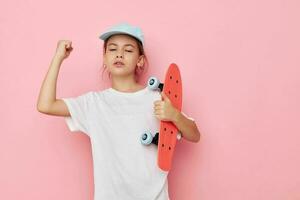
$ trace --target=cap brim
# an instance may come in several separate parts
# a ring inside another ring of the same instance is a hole
[[[143,44],[143,42],[138,39],[138,38],[131,34],[127,32],[123,31],[112,31],[104,33],[99,36],[100,39],[105,40],[111,36],[117,34],[125,34],[129,35],[133,37],[139,41]]]

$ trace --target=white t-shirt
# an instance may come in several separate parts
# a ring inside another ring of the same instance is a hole
[[[65,118],[67,124],[71,132],[81,131],[90,137],[92,151],[94,175],[94,200],[169,200],[167,175],[169,173],[160,169],[157,164],[157,146],[152,144],[148,146],[141,144],[140,137],[146,131],[150,131],[153,136],[159,131],[160,120],[155,117],[154,112],[154,101],[161,100],[161,95],[159,91],[154,91],[146,88],[132,93],[123,92],[110,88],[100,91],[91,91],[83,94],[77,97],[69,98],[62,98],[68,107],[71,116]]]

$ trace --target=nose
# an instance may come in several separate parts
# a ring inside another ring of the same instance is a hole
[[[118,51],[117,54],[117,59],[118,57],[122,58],[123,57],[122,52]]]

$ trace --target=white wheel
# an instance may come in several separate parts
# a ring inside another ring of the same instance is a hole
[[[144,132],[146,133],[142,134],[140,139],[142,144],[144,145],[148,145],[151,144],[151,143],[153,139],[153,137],[150,132]]]
[[[153,76],[149,78],[148,81],[148,85],[149,89],[153,90],[157,90],[159,86],[160,82],[159,79]]]
[[[183,137],[182,136],[181,132],[178,132],[177,135],[177,140],[179,140]]]

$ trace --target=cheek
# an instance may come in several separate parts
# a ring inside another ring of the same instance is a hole
[[[132,62],[133,60],[136,64],[138,61],[139,55],[136,54],[131,56]]]
[[[137,57],[134,55],[129,55],[131,54],[127,55],[124,55],[124,59],[128,62],[133,63],[137,61]]]
[[[107,53],[105,57],[106,61],[110,62],[114,62],[115,57],[111,54],[108,53],[108,55]]]

